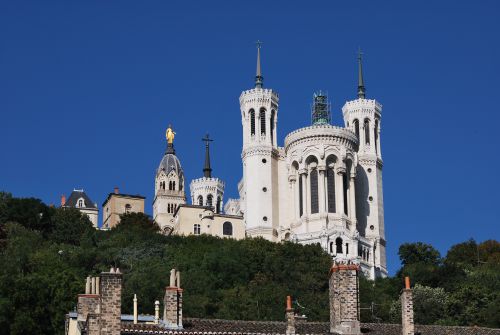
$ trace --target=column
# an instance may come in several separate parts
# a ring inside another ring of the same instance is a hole
[[[319,208],[319,213],[321,214],[325,213],[326,196],[325,191],[325,166],[318,166],[318,188]]]
[[[328,215],[329,211],[328,196],[328,184],[327,175],[327,171],[325,171],[324,176],[324,181],[323,179],[324,184],[325,202],[325,211]]]
[[[369,130],[370,144],[373,148],[373,151],[375,151],[375,140],[374,131],[375,127],[374,120],[370,120],[369,125]]]
[[[307,183],[306,170],[304,169],[299,170],[299,171],[302,182],[302,201],[303,215],[307,215],[307,190]]]
[[[380,120],[379,122],[377,132],[378,139],[376,145],[377,143],[377,152],[379,157],[381,157],[381,153],[380,136]]]
[[[345,166],[341,166],[337,168],[337,172],[336,179],[337,179],[336,186],[336,211],[341,217],[344,213],[344,180],[343,175],[345,172]]]
[[[293,198],[294,200],[294,218],[297,220],[301,219],[300,218],[300,203],[299,205],[300,199],[299,188],[297,184],[297,177],[296,175],[292,175],[288,177],[290,182],[291,182]]]
[[[309,198],[311,197],[311,193],[310,176],[311,168],[308,168],[307,171],[306,179],[307,183],[306,190],[307,190],[306,195],[308,195],[308,199],[306,201],[306,208],[307,208],[306,212],[308,215],[311,214],[311,202]]]
[[[351,173],[350,175],[349,188],[349,194],[350,200],[349,204],[350,218],[353,225],[356,221],[356,213],[355,192],[355,174]],[[353,227],[354,229],[354,224]]]

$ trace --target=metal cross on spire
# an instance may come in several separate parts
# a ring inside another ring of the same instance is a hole
[[[263,43],[259,40],[258,39],[256,43],[257,49],[257,65],[256,69],[255,86],[257,88],[262,88],[263,84],[263,78],[261,70],[260,51],[262,44]]]
[[[358,58],[357,56],[358,62],[358,98],[363,99],[365,98],[365,92],[366,92],[364,84],[362,69],[362,57],[363,53],[362,53],[360,48],[358,48]]]
[[[209,134],[207,133],[203,139],[202,137],[202,141],[204,141],[206,145],[205,150],[205,162],[203,170],[204,174],[204,177],[209,178],[211,178],[211,173],[212,171],[210,161],[209,147],[209,143],[213,141],[213,140],[209,138]]]

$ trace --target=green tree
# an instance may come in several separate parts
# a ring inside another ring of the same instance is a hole
[[[87,215],[81,213],[78,209],[72,208],[59,208],[54,210],[52,217],[52,222],[54,228],[49,237],[55,242],[75,245],[79,245],[84,236],[95,232],[95,230]]]

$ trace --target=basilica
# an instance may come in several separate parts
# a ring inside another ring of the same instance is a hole
[[[156,172],[155,179],[155,194],[153,202],[153,217],[165,234],[205,234],[240,239],[247,237],[261,237],[274,242],[289,241],[304,244],[319,243],[336,261],[356,261],[367,277],[372,278],[387,276],[382,183],[382,162],[380,136],[382,107],[377,101],[366,97],[362,69],[361,54],[358,58],[358,81],[357,98],[345,103],[342,109],[344,127],[332,126],[330,106],[327,96],[320,92],[314,95],[311,116],[311,124],[291,132],[284,138],[284,146],[279,146],[277,135],[279,104],[279,95],[272,89],[264,87],[261,69],[261,49],[257,47],[257,67],[254,87],[242,92],[239,98],[241,116],[243,144],[241,157],[243,165],[242,178],[238,185],[239,199],[230,199],[223,205],[225,183],[218,178],[213,177],[210,164],[209,137],[205,137],[206,149],[203,176],[191,181],[189,185],[190,201],[186,200],[185,178],[182,167],[174,148],[175,133],[170,125],[167,131],[167,148]]]

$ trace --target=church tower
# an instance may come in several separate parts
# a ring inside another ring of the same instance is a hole
[[[174,214],[179,205],[186,203],[184,189],[184,174],[179,160],[176,155],[173,143],[175,135],[170,125],[166,132],[167,148],[165,153],[156,172],[155,181],[155,196],[153,202],[153,215],[154,219],[161,229],[163,233],[168,235],[172,231],[174,224]]]
[[[263,78],[261,70],[260,55],[261,44],[257,41],[257,67],[254,88],[242,92],[239,99],[242,119],[243,137],[242,159],[243,163],[243,186],[240,192],[244,203],[242,207],[248,236],[259,236],[275,242],[278,237],[279,218],[278,207],[278,152],[276,135],[278,107],[279,99],[277,93],[270,89],[263,88]]]
[[[375,99],[367,99],[363,76],[361,51],[358,55],[358,86],[357,99],[346,102],[342,109],[345,125],[349,129],[353,131],[359,140],[358,155],[358,162],[356,182],[356,205],[357,229],[361,235],[368,243],[364,247],[361,238],[358,253],[363,255],[362,259],[374,266],[372,277],[387,276],[386,255],[386,244],[384,226],[384,213],[382,183],[382,171],[383,163],[381,153],[380,139],[381,117],[382,106]],[[369,248],[369,250],[362,249]]]
[[[210,152],[209,143],[213,141],[208,134],[201,140],[205,142],[205,162],[203,170],[204,177],[192,180],[190,185],[191,199],[191,203],[194,205],[210,207],[214,208],[215,213],[221,213],[222,211],[224,188],[224,182],[217,178],[212,177],[212,170],[210,162]]]

